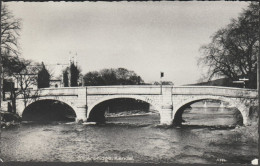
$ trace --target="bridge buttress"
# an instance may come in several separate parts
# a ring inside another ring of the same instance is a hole
[[[77,116],[76,118],[76,122],[83,120],[81,121],[85,122],[83,121],[87,121],[87,105],[86,107],[87,103],[87,88],[85,87],[86,88],[81,88],[77,89],[77,94],[78,96],[74,104],[76,108],[75,108],[76,110],[75,111]]]
[[[83,106],[81,107],[77,107],[76,113],[77,117],[76,118],[76,122],[78,122],[82,120],[83,122],[87,121],[86,108],[87,107]]]
[[[243,118],[243,123],[246,127],[247,126],[251,125],[251,121],[249,117],[249,113],[250,107],[246,106],[246,104],[242,103],[240,104],[238,104],[237,107],[241,113],[241,114]]]
[[[160,120],[160,124],[167,125],[171,125],[172,123],[172,119],[173,119],[172,115],[173,109],[172,92],[172,87],[164,87],[162,88],[161,101],[161,107]]]

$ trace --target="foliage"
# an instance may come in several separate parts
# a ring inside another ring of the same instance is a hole
[[[136,85],[143,84],[144,82],[141,77],[137,75],[134,71],[130,71],[124,68],[119,68],[117,69],[106,69],[100,70],[98,73],[97,71],[89,72],[86,74],[85,74],[83,79],[84,79],[85,86],[90,86],[109,85]]]
[[[78,66],[75,65],[73,61],[70,66],[70,85],[71,87],[75,87],[78,86],[78,81],[80,72],[80,68],[79,70]]]
[[[155,85],[174,85],[172,81],[162,81],[161,83],[156,81],[157,82],[152,83]]]
[[[8,53],[4,53],[2,57],[2,61],[3,73],[4,79],[5,77],[9,77],[11,76],[15,73],[19,73],[20,72],[25,68],[26,68],[27,63],[25,63],[25,61],[20,59],[18,56],[8,56]]]
[[[256,88],[257,68],[257,56],[259,56],[259,5],[255,2],[251,2],[246,10],[244,10],[240,16],[236,19],[232,19],[230,24],[224,28],[217,31],[212,37],[212,41],[207,45],[202,46],[201,49],[203,52],[203,56],[199,60],[199,65],[203,65],[208,67],[208,71],[207,73],[209,80],[214,77],[224,77],[229,78],[232,80],[237,80],[240,78],[248,78],[249,80],[247,87],[252,88]]]
[[[68,71],[66,70],[64,71],[63,72],[63,79],[64,87],[68,87],[69,85],[69,81],[68,83],[69,80],[68,75]]]
[[[40,71],[39,70],[37,80],[38,88],[43,88],[50,87],[50,75],[48,71],[45,67],[44,63],[42,61],[42,67]]]

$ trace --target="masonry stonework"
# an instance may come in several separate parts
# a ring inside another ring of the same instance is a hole
[[[128,98],[145,101],[154,107],[160,114],[160,120],[161,124],[171,125],[176,115],[182,106],[188,105],[197,101],[206,100],[210,99],[223,101],[229,103],[229,107],[236,107],[241,113],[243,117],[243,123],[246,125],[250,125],[249,112],[250,107],[257,105],[257,91],[248,89],[205,86],[182,86],[178,87],[168,86],[147,86],[141,85],[139,86],[103,86],[83,87],[51,88],[46,88],[38,90],[38,94],[37,98],[29,98],[28,97],[26,107],[24,103],[24,99],[18,97],[16,102],[18,115],[22,116],[24,109],[32,103],[36,102],[39,100],[57,100],[65,103],[74,109],[77,117],[75,121],[86,121],[94,107],[99,104],[107,100],[121,98]],[[8,105],[4,101],[3,106]]]

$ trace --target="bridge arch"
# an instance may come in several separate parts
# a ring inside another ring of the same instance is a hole
[[[98,100],[91,104],[88,108],[87,114],[87,118],[89,118],[89,116],[94,107],[103,102],[114,99],[123,99],[121,98],[131,99],[140,100],[147,103],[151,105],[161,114],[161,108],[159,104],[157,103],[152,99],[151,98],[137,95],[111,95],[103,97],[102,98]]]
[[[64,103],[64,108],[70,108],[76,116],[75,119],[78,117],[76,107],[69,103],[65,101],[55,99],[49,98],[41,98],[41,99],[31,102],[21,111],[23,112],[20,112],[20,116],[23,118],[26,111],[28,111],[29,108],[36,104],[39,104],[41,102],[51,102],[53,103],[58,102],[63,105]]]
[[[233,107],[237,109],[241,114],[243,119],[243,124],[247,124],[248,117],[247,115],[248,111],[246,111],[247,109],[243,104],[235,99],[225,97],[217,96],[201,96],[195,97],[193,96],[192,98],[185,100],[179,104],[174,108],[173,116],[173,123],[174,121],[178,123],[179,123],[179,119],[186,107],[194,103],[205,100],[216,100],[225,102],[229,104],[229,107]]]

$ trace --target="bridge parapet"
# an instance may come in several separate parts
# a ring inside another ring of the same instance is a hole
[[[161,88],[160,86],[156,85],[129,85],[127,86],[122,85],[118,86],[98,86],[76,87],[53,88],[45,88],[38,90],[40,95],[49,95],[47,96],[54,95],[65,95],[63,96],[72,95],[85,94],[85,90],[87,90],[87,94],[90,95],[107,95],[120,94],[143,95],[160,95],[161,93]],[[252,98],[257,98],[257,90],[237,88],[224,87],[212,86],[170,86],[165,85],[161,87],[163,88],[163,89],[167,88],[172,87],[172,94],[175,95],[209,95],[229,97]]]
[[[207,95],[220,96],[227,97],[244,98],[257,98],[257,90],[248,89],[236,88],[223,87],[213,86],[180,86],[176,87],[173,87],[172,92],[173,95]]]
[[[90,95],[106,95],[123,94],[140,95],[160,95],[161,93],[161,91],[160,86],[142,85],[136,85],[126,86],[120,85],[122,86],[88,86],[87,89],[87,94]]]
[[[84,87],[66,87],[62,88],[44,88],[37,90],[34,91],[37,92],[39,96],[78,96],[80,94],[84,94],[85,96],[85,92],[86,88]],[[34,92],[31,93],[34,94]]]
[[[225,101],[238,108],[241,112],[243,116],[246,125],[248,121],[249,108],[254,105],[255,101],[257,101],[257,92],[256,90],[236,88],[209,86],[177,86],[163,85],[162,87],[159,85],[121,85],[119,86],[98,86],[76,87],[52,88],[45,88],[30,92],[32,95],[28,97],[31,101],[27,105],[38,100],[57,100],[65,103],[72,107],[75,110],[78,120],[81,119],[85,121],[94,106],[104,101],[117,98],[131,98],[147,102],[155,107],[159,111],[161,118],[161,123],[170,124],[175,116],[176,112],[183,106],[192,102],[200,100],[209,99]],[[17,109],[21,116],[24,109],[23,98],[18,96],[17,99]]]

